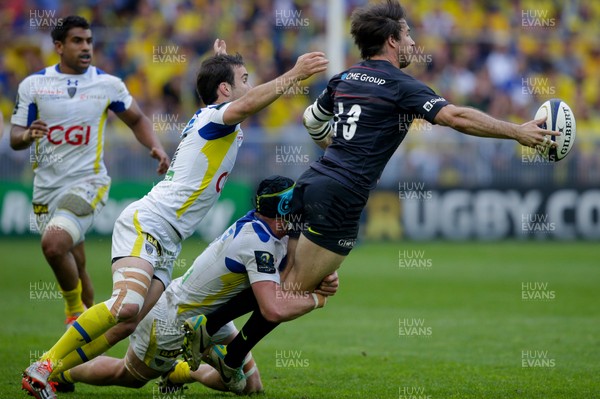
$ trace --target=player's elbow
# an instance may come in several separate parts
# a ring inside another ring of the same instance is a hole
[[[317,101],[305,109],[303,116],[303,123],[306,128],[310,131],[320,130],[326,125],[328,125],[329,121],[333,116],[333,114],[328,112],[319,105]]]
[[[260,310],[263,317],[268,321],[272,323],[280,323],[288,320],[287,319],[286,314],[277,306],[271,305],[269,306],[261,306]]]
[[[28,147],[24,145],[24,142],[22,137],[23,133],[20,131],[16,131],[13,127],[10,132],[10,147],[14,150],[21,150],[25,148],[27,148]]]
[[[14,138],[12,136],[10,139],[10,145],[11,149],[15,150],[19,150],[22,149],[18,144],[16,140],[12,139]]]
[[[303,115],[303,123],[309,134],[312,140],[314,141],[323,148],[326,148],[330,141],[330,137],[332,129],[330,124],[328,120],[323,120],[316,116],[315,111],[317,105],[313,104],[306,109]]]
[[[464,127],[463,109],[461,107],[457,107],[451,104],[449,104],[441,108],[434,119],[434,122],[439,125],[453,128],[453,129],[461,131]]]
[[[312,104],[306,108],[303,114],[303,125],[304,125],[306,129],[313,129],[318,127],[319,125],[317,120],[312,117],[312,108],[314,104]],[[317,123],[315,127],[315,122]]]

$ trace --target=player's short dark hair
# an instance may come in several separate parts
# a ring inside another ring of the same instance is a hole
[[[362,59],[367,59],[380,54],[386,40],[391,36],[399,40],[401,27],[400,20],[404,19],[405,13],[401,5],[395,0],[387,0],[386,2],[371,5],[357,9],[351,14],[351,33],[357,46],[360,50]]]
[[[291,209],[291,203],[295,182],[290,178],[278,175],[274,175],[265,179],[260,182],[254,199],[254,204],[257,212],[265,216],[272,218],[285,215],[289,213]]]
[[[233,86],[235,85],[235,80],[234,67],[245,65],[241,55],[237,53],[234,55],[215,55],[203,61],[197,75],[196,84],[196,90],[200,98],[206,106],[212,104],[218,99],[218,87],[222,82],[226,82]]]
[[[68,31],[73,28],[77,28],[90,29],[90,25],[86,19],[80,16],[75,16],[71,15],[66,17],[61,20],[61,23],[56,25],[51,32],[51,36],[53,40],[53,42],[58,41],[64,43],[68,34]]]

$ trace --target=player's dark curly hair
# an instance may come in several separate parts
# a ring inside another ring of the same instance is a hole
[[[218,87],[222,82],[226,82],[235,87],[234,74],[234,67],[245,65],[241,55],[236,53],[235,55],[215,55],[203,61],[200,69],[197,75],[196,84],[196,90],[200,98],[205,105],[213,104],[217,100],[218,96],[217,91]]]
[[[56,25],[51,32],[51,36],[53,40],[53,42],[58,41],[64,43],[68,34],[68,31],[73,28],[77,28],[90,29],[90,25],[86,19],[80,16],[75,16],[71,15],[61,19],[61,23]]]
[[[387,0],[386,2],[372,5],[357,9],[351,14],[351,33],[357,46],[360,50],[362,59],[367,59],[379,54],[389,36],[399,40],[401,27],[399,20],[404,19],[405,13],[401,5],[395,0]]]

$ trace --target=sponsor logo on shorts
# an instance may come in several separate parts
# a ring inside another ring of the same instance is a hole
[[[159,352],[159,356],[167,358],[176,358],[180,353],[181,355],[181,350],[179,349],[176,349],[172,350],[160,350]]]
[[[43,214],[48,214],[49,212],[48,204],[39,204],[33,203],[33,210],[34,214],[38,215]]]
[[[145,246],[146,251],[148,255],[152,255],[154,250],[155,248],[159,257],[160,255],[161,257],[161,248],[159,243],[158,240],[151,235],[147,233],[143,233],[146,241]]]
[[[353,248],[356,242],[356,239],[341,239],[338,241],[338,245],[345,248]]]
[[[313,226],[309,226],[307,229],[307,231],[313,234],[318,235],[322,235],[322,234],[316,231],[311,227]]]

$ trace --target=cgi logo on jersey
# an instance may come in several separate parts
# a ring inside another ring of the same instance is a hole
[[[89,144],[91,128],[90,126],[77,126],[65,127],[58,125],[50,128],[47,137],[49,142],[55,145],[60,145],[64,143],[76,146],[85,145]],[[59,138],[60,132],[64,132],[63,138]]]

